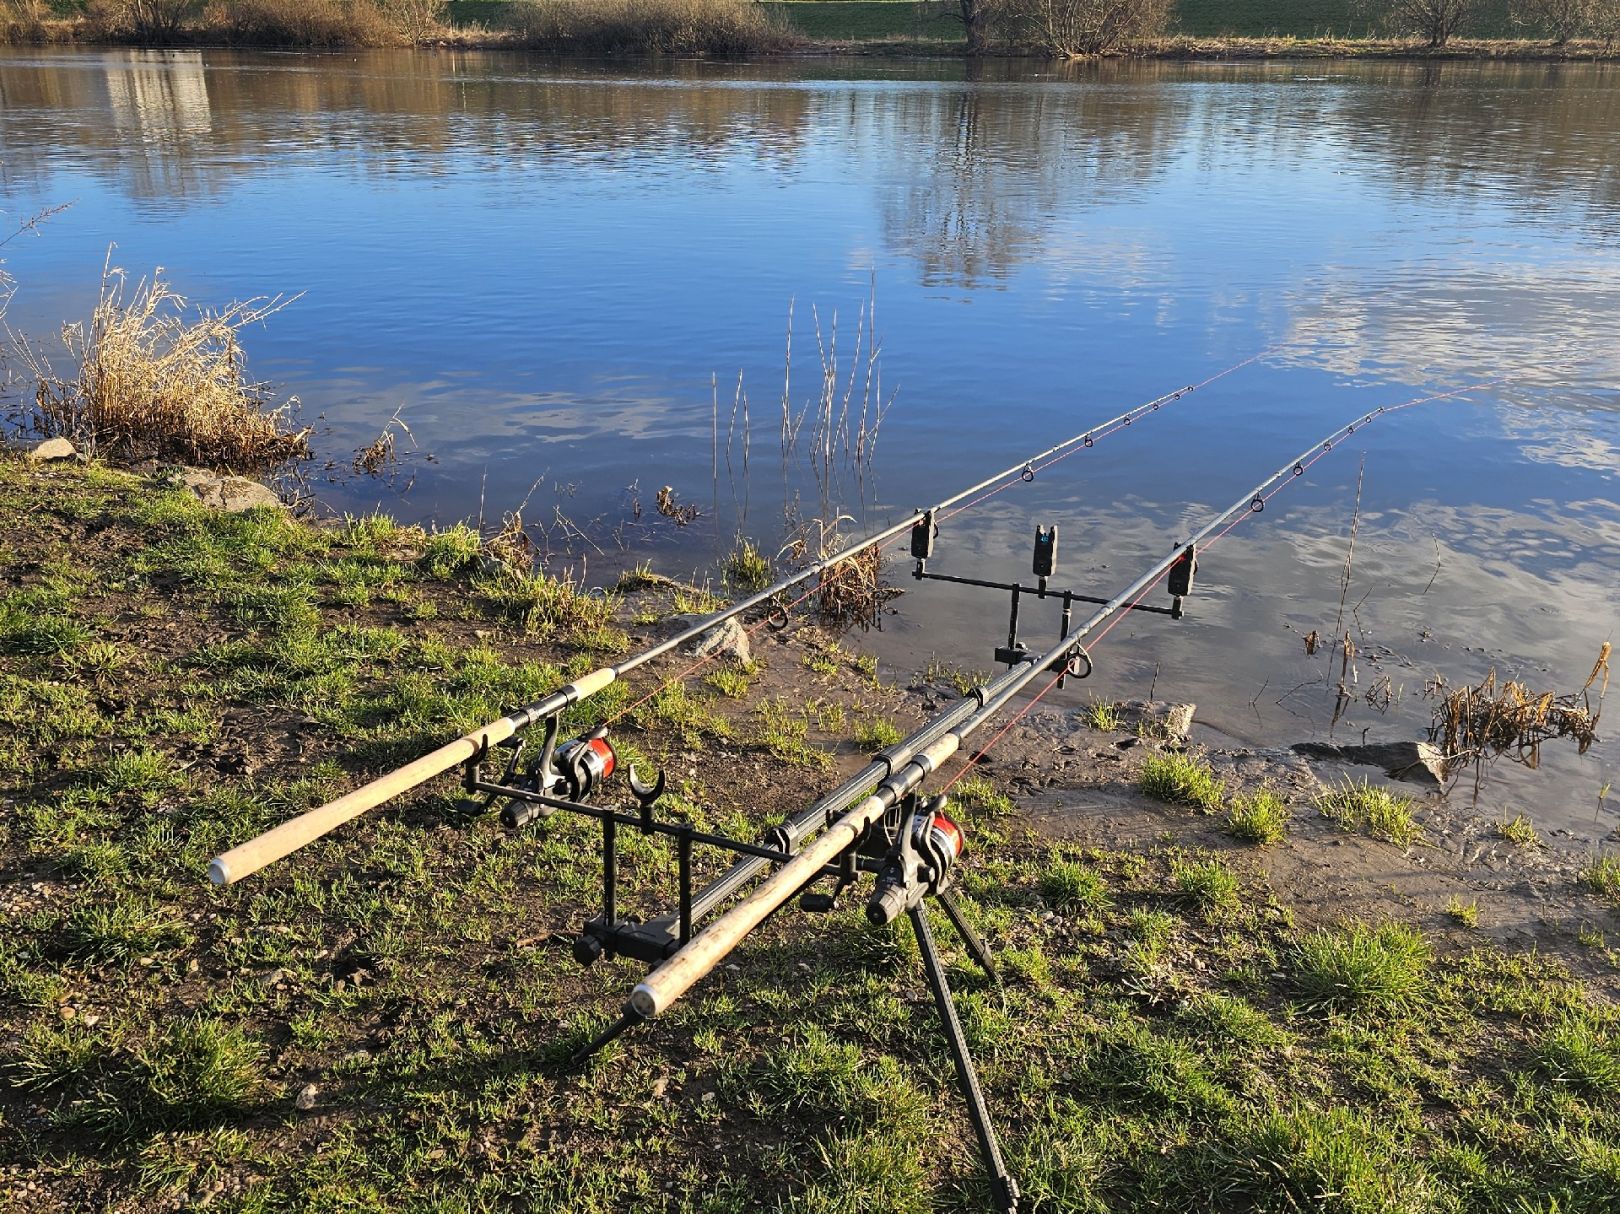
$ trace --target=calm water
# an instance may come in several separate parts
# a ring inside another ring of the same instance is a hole
[[[596,580],[643,556],[674,573],[703,570],[738,527],[775,542],[787,502],[808,516],[826,503],[872,525],[1115,412],[1267,350],[1265,358],[951,523],[940,541],[939,570],[1018,575],[1036,521],[1062,524],[1062,573],[1074,584],[1112,593],[1184,531],[1341,420],[1415,396],[1500,379],[1463,400],[1400,413],[1357,435],[1209,553],[1189,621],[1134,617],[1103,642],[1089,693],[1193,698],[1206,722],[1252,742],[1288,742],[1327,732],[1332,704],[1326,665],[1302,655],[1301,635],[1333,628],[1361,459],[1366,472],[1347,617],[1367,652],[1356,691],[1388,673],[1402,698],[1386,716],[1359,704],[1337,735],[1413,736],[1428,716],[1418,692],[1429,673],[1472,680],[1492,666],[1560,690],[1579,685],[1620,614],[1620,72],[1549,65],[1156,65],[1065,68],[839,61],[770,66],[557,64],[500,55],[381,53],[345,56],[22,52],[0,53],[0,206],[12,217],[71,201],[42,235],[4,250],[19,287],[8,322],[41,339],[88,310],[105,257],[139,276],[157,267],[196,302],[302,292],[248,341],[253,371],[299,397],[327,458],[341,466],[398,410],[422,452],[392,486],[362,480],[323,487],[331,505],[437,520],[523,509]],[[933,586],[907,595],[870,644],[896,672],[939,656],[984,666],[1004,607],[980,592]],[[826,360],[854,417],[886,408],[866,476],[835,451],[832,488],[819,485],[806,451],[812,422],[783,468],[780,403],[791,308],[793,414],[817,397]],[[1529,799],[1545,822],[1599,835],[1615,825],[1596,793],[1616,772],[1615,746],[1498,785],[1489,812]],[[684,530],[651,511],[662,484],[704,512]],[[881,354],[874,366],[861,318],[874,299]],[[1036,611],[1023,631],[1042,640],[1053,620]]]

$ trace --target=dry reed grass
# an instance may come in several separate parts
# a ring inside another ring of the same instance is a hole
[[[55,40],[58,35],[52,21],[52,12],[45,0],[0,0],[0,45],[43,43]]]
[[[108,268],[90,323],[65,326],[61,340],[77,367],[72,375],[58,375],[42,351],[13,338],[13,355],[36,379],[34,428],[121,459],[160,458],[230,470],[267,470],[309,456],[308,431],[292,428],[285,407],[269,408],[269,389],[248,379],[238,331],[271,315],[288,302],[280,297],[233,303],[218,312],[188,310],[186,302],[156,274],[127,290],[123,271]]]
[[[530,0],[513,6],[507,22],[517,40],[530,48],[548,51],[602,54],[698,54],[722,57],[739,57],[788,49],[803,40],[760,6],[740,0]]]
[[[882,606],[903,592],[885,582],[883,572],[885,562],[880,547],[870,547],[822,572],[815,594],[817,616],[824,625],[841,630],[854,626],[865,630],[878,624]],[[829,525],[818,519],[801,527],[778,555],[792,565],[802,568],[835,555],[843,546],[838,525],[849,520],[848,516],[841,516]]]
[[[1604,641],[1588,678],[1581,690],[1560,696],[1552,692],[1535,693],[1515,679],[1500,683],[1494,668],[1481,683],[1445,693],[1441,687],[1428,739],[1442,748],[1448,763],[1473,764],[1477,775],[1484,763],[1506,755],[1532,769],[1539,767],[1541,743],[1550,739],[1569,737],[1576,741],[1579,753],[1585,754],[1594,742],[1608,683],[1612,645]],[[1598,688],[1595,705],[1591,694],[1595,684]]]
[[[292,46],[318,48],[368,47],[394,45],[427,37],[439,24],[443,3],[415,4],[410,0],[396,0],[392,5],[370,0],[214,0],[203,13],[203,30],[222,37],[231,46]]]
[[[508,571],[519,574],[527,574],[533,571],[537,555],[536,544],[526,529],[520,508],[504,516],[502,528],[483,543],[484,553]]]

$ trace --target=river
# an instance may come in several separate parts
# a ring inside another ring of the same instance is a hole
[[[1128,407],[1260,355],[1260,359],[947,523],[934,568],[984,577],[1027,573],[1035,524],[1060,524],[1059,583],[1110,595],[1207,515],[1337,424],[1379,406],[1490,382],[1455,399],[1389,415],[1352,437],[1206,555],[1186,621],[1133,615],[1097,648],[1097,673],[1062,702],[1147,695],[1196,701],[1207,725],[1248,743],[1417,736],[1429,715],[1426,680],[1473,681],[1493,667],[1538,689],[1577,689],[1620,616],[1620,74],[1604,66],[1360,63],[967,64],[950,60],[819,59],[769,64],[555,62],[487,52],[266,53],[0,50],[0,205],[9,220],[73,204],[2,254],[19,285],[7,323],[39,341],[90,311],[104,262],[166,279],[198,304],[294,293],[298,298],[245,338],[252,372],[299,399],[322,459],[340,470],[395,415],[403,466],[385,481],[341,476],[316,486],[330,509],[492,522],[519,505],[562,567],[598,581],[643,558],[672,574],[703,576],[739,530],[779,543],[785,515],[846,514],[846,532],[874,526]],[[854,638],[902,677],[932,657],[986,668],[1005,608],[990,592],[913,583],[894,565],[902,596],[880,632]],[[1492,781],[1481,812],[1534,808],[1537,822],[1595,840],[1614,827],[1616,747],[1603,742],[1582,758],[1550,746],[1545,770]],[[1356,704],[1333,725],[1338,663],[1305,654],[1304,635],[1354,634]],[[825,365],[840,434],[811,457]],[[701,512],[684,528],[654,510],[661,485]],[[1047,637],[1056,617],[1042,607],[1025,613],[1025,639]],[[807,421],[784,460],[783,381],[791,417]],[[865,417],[868,459],[843,452]],[[1341,582],[1353,519],[1357,533],[1348,589]]]

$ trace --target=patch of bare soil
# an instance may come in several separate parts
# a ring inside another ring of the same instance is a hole
[[[1497,826],[1436,793],[1416,795],[1415,819],[1425,828],[1423,841],[1404,847],[1346,831],[1315,808],[1312,797],[1325,785],[1365,776],[1403,796],[1414,796],[1413,786],[1382,779],[1365,769],[1310,762],[1290,751],[1189,746],[1235,794],[1270,788],[1294,808],[1287,835],[1277,846],[1257,847],[1227,833],[1225,816],[1156,801],[1137,791],[1137,774],[1145,757],[1182,744],[1090,729],[1077,713],[1040,709],[1010,731],[978,768],[1012,794],[1032,828],[1050,838],[1112,848],[1165,845],[1212,850],[1242,871],[1263,874],[1298,922],[1309,927],[1351,919],[1403,919],[1460,948],[1487,938],[1510,950],[1534,951],[1557,958],[1611,999],[1620,999],[1620,980],[1602,948],[1589,947],[1578,940],[1583,928],[1614,931],[1616,915],[1578,882],[1585,853],[1546,843],[1519,846],[1502,837]],[[1477,906],[1477,926],[1463,927],[1452,908]]]

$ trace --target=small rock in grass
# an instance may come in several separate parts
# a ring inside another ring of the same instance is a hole
[[[199,468],[181,467],[172,474],[172,482],[189,488],[206,506],[232,513],[258,508],[285,508],[285,504],[274,490],[258,482],[243,477],[218,473]]]
[[[750,639],[740,620],[732,617],[689,644],[686,651],[694,657],[708,657],[715,654],[734,657],[739,663],[749,663],[752,659]],[[701,621],[702,616],[684,615],[675,618],[670,622],[684,629]]]
[[[295,1107],[301,1111],[309,1111],[315,1107],[319,1094],[319,1089],[316,1084],[310,1083],[301,1088],[295,1099]]]
[[[52,437],[39,442],[17,444],[14,449],[20,451],[29,462],[40,463],[70,459],[78,455],[75,446],[67,439],[60,437]]]

